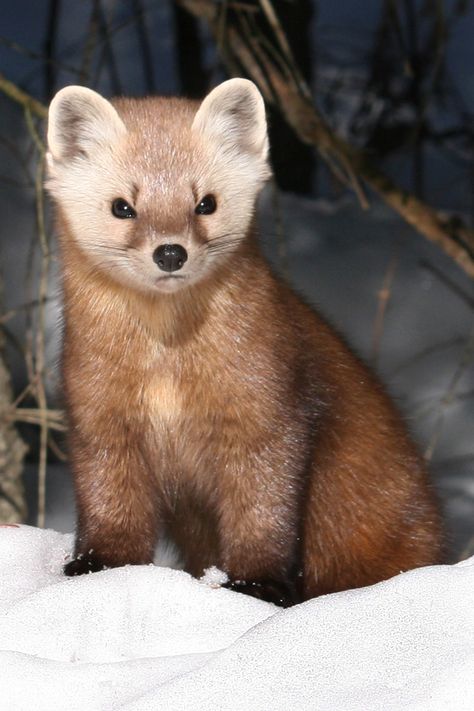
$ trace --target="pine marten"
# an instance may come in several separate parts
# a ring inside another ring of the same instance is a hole
[[[75,556],[65,567],[65,575],[78,575],[106,567],[151,563],[159,536],[174,538],[182,553],[186,570],[197,577],[212,564],[228,573],[229,587],[285,605],[334,591],[371,584],[408,569],[439,562],[442,549],[439,516],[423,464],[399,416],[376,378],[356,357],[323,318],[306,305],[267,265],[256,243],[254,214],[258,195],[270,175],[265,107],[257,87],[246,79],[233,79],[220,84],[201,103],[175,98],[116,99],[110,102],[90,89],[71,85],[56,94],[49,109],[47,186],[55,202],[63,268],[64,310],[63,376],[78,516]]]

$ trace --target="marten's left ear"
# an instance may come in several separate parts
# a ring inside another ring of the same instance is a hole
[[[264,103],[261,94],[253,82],[245,79],[236,78],[224,82],[211,91],[203,101],[197,112],[192,125],[193,129],[208,137],[230,158],[242,158],[247,157],[258,171],[261,181],[269,177],[270,171],[268,164],[268,145],[267,128]]]

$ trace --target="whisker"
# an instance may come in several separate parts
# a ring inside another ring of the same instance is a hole
[[[214,249],[218,248],[222,245],[234,244],[238,244],[241,243],[241,239],[233,238],[235,239],[227,239],[219,240],[219,242],[207,245],[207,249],[211,251]]]
[[[89,245],[88,250],[92,251],[113,252],[123,253],[127,253],[128,249],[129,248],[113,245],[99,244]]]
[[[235,246],[233,245],[223,245],[221,249],[215,250],[210,252],[209,255],[211,257],[215,257],[228,253],[235,252]]]
[[[234,241],[232,242],[227,242],[219,244],[214,247],[207,250],[209,255],[216,255],[221,253],[235,250],[239,243],[239,241]]]
[[[208,242],[207,242],[206,246],[210,248],[217,246],[222,243],[234,242],[232,243],[242,242],[242,238],[241,235],[235,236],[237,233],[231,234],[233,233],[227,233],[218,237],[220,238],[214,238]]]
[[[208,244],[216,242],[218,240],[222,240],[228,237],[235,237],[240,239],[241,240],[243,239],[245,235],[240,231],[232,231],[234,232],[230,232],[222,233],[213,238],[209,240],[208,239]]]

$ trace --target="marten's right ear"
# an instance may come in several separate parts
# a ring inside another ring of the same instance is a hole
[[[268,141],[265,108],[262,96],[254,83],[243,78],[234,78],[220,84],[205,97],[195,116],[192,126],[194,130],[212,140],[223,160],[223,164],[235,167],[240,164],[241,170],[262,181],[268,178],[270,174],[268,163]]]
[[[105,99],[93,90],[79,86],[68,86],[59,91],[55,96],[50,105],[48,119],[48,132],[47,136],[49,152],[47,157],[51,168],[55,163],[63,163],[80,156],[89,155],[100,145],[114,145],[126,132],[126,128],[113,106]]]

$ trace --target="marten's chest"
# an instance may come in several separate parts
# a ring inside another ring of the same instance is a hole
[[[271,427],[270,420],[276,416],[281,404],[276,399],[276,390],[268,380],[260,363],[250,357],[246,358],[237,352],[231,353],[217,347],[211,347],[205,350],[190,349],[179,354],[167,353],[147,376],[142,400],[150,445],[159,449],[167,460],[179,461],[180,465],[194,467],[199,463],[206,462],[209,467],[215,460],[224,458],[240,444],[248,447],[256,437],[261,438],[261,432]]]
[[[177,364],[169,361],[166,368],[157,368],[149,377],[143,389],[143,405],[146,417],[151,427],[159,431],[166,430],[169,435],[177,431],[186,431],[188,438],[194,432],[198,437],[206,434],[206,430],[210,428],[216,435],[222,428],[231,426],[237,421],[249,421],[255,419],[256,399],[259,390],[229,364],[225,365],[216,357],[211,366],[196,356],[189,361]]]

